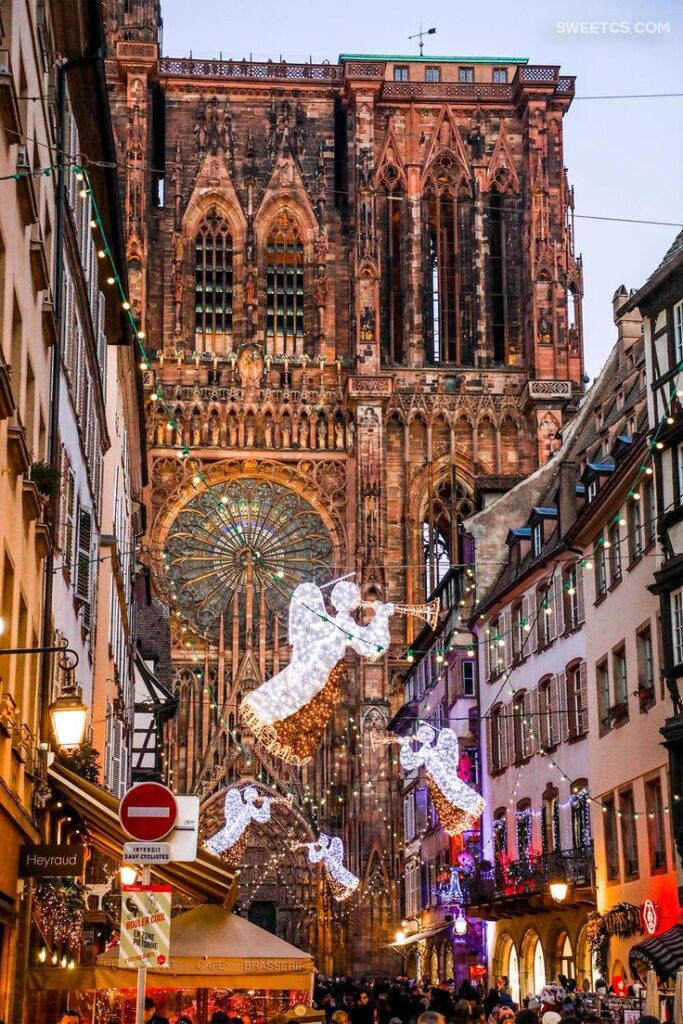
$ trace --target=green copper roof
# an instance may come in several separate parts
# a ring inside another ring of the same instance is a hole
[[[416,56],[377,54],[340,54],[338,60],[339,64],[349,61],[376,61],[422,63],[432,64],[439,63],[479,64],[527,64],[529,59],[525,57],[449,56],[436,56],[430,55]]]

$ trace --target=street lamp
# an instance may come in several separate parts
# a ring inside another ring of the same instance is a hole
[[[463,936],[467,933],[468,927],[467,919],[461,910],[453,925],[453,929],[456,935]]]
[[[80,746],[83,740],[87,723],[88,709],[81,698],[79,690],[72,682],[63,687],[58,698],[48,707],[53,731],[58,748],[69,750]]]
[[[566,876],[561,870],[556,870],[549,876],[549,888],[550,894],[554,901],[560,903],[565,900],[568,892],[568,885]]]
[[[395,945],[401,945],[404,943],[406,936],[404,930],[398,930],[395,934]]]
[[[137,872],[136,868],[130,865],[123,864],[120,870],[120,877],[122,885],[127,886],[135,884],[137,877]]]

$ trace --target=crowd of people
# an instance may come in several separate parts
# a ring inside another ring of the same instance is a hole
[[[453,981],[433,984],[426,980],[412,981],[406,977],[353,980],[349,978],[329,978],[317,976],[312,1005],[325,1013],[325,1024],[587,1024],[599,1021],[599,997],[610,994],[637,995],[633,992],[619,991],[613,985],[598,979],[593,992],[587,980],[578,989],[575,981],[560,976],[557,983],[546,985],[539,994],[528,994],[519,1005],[514,1002],[507,977],[499,977],[487,992],[476,983],[464,981],[457,989]],[[144,1006],[144,1024],[193,1024],[192,1015],[183,1011],[171,1021],[158,1013],[154,999],[147,995]],[[251,1020],[233,1016],[222,1010],[214,1010],[208,1024],[260,1024],[265,1018]],[[74,1010],[65,1010],[59,1024],[82,1024],[79,1014]],[[638,1024],[661,1024],[655,1016],[642,1015]],[[268,1018],[268,1024],[287,1024],[283,1013]],[[120,1024],[119,1020],[112,1018],[107,1024]]]
[[[599,979],[593,992],[587,980],[579,989],[573,979],[559,978],[557,983],[546,985],[540,993],[527,995],[519,1005],[514,1002],[507,978],[499,977],[487,992],[477,984],[465,981],[457,989],[453,981],[432,984],[425,980],[413,982],[404,977],[391,980],[386,978],[353,980],[318,977],[314,993],[314,1006],[325,1011],[326,1024],[584,1024],[599,1017],[598,998],[615,990]],[[654,1017],[641,1016],[641,1024],[660,1024]]]

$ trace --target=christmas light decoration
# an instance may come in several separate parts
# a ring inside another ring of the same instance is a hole
[[[407,773],[425,766],[427,774],[428,789],[443,828],[450,835],[455,835],[472,828],[483,812],[485,801],[475,790],[465,784],[458,776],[459,746],[456,734],[450,729],[441,729],[435,744],[436,732],[430,725],[422,724],[414,736],[401,739],[400,764]],[[416,740],[420,745],[417,750],[412,746]]]
[[[238,863],[242,858],[248,837],[248,830],[252,822],[263,824],[271,819],[271,798],[261,795],[256,787],[248,786],[243,789],[234,788],[227,791],[225,802],[225,826],[204,842],[205,849],[216,855],[222,855],[232,863]]]
[[[359,885],[359,880],[344,864],[344,846],[340,837],[330,837],[321,832],[317,842],[304,844],[308,851],[308,855],[310,863],[317,863],[322,862],[327,872],[328,879],[334,900],[343,901],[347,899],[355,892]]]
[[[340,581],[332,590],[331,601],[338,615],[328,615],[320,588],[313,582],[301,584],[295,589],[290,603],[288,640],[293,649],[290,664],[245,697],[241,709],[242,721],[272,753],[289,763],[301,766],[309,761],[319,746],[338,692],[342,670],[341,664],[348,644],[361,656],[376,657],[390,646],[389,619],[395,609],[393,605],[373,601],[374,617],[368,626],[360,626],[351,614],[361,604],[361,591],[354,582]]]

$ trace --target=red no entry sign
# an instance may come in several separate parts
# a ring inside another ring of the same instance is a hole
[[[164,785],[152,781],[133,786],[122,798],[119,809],[119,815],[122,827],[132,838],[142,841],[155,841],[164,838],[174,827],[177,815],[177,808],[174,793]]]

